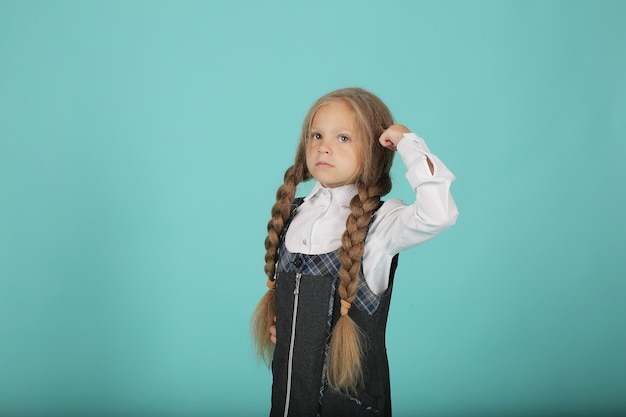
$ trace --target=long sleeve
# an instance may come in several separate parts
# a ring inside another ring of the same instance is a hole
[[[398,151],[407,168],[406,177],[415,193],[415,202],[411,205],[397,204],[397,200],[392,200],[388,211],[383,211],[380,215],[382,230],[376,232],[384,235],[378,237],[387,241],[387,252],[392,255],[431,238],[455,224],[458,214],[458,210],[450,191],[450,187],[455,177],[439,158],[431,153],[424,141],[415,134],[410,133],[398,144]],[[431,162],[435,170],[432,174],[428,166],[427,157]]]
[[[367,281],[373,291],[380,294],[387,288],[389,265],[393,256],[402,251],[420,244],[436,236],[457,222],[458,210],[450,191],[450,185],[456,178],[438,157],[432,154],[423,140],[413,133],[408,133],[400,142],[397,149],[407,169],[406,177],[415,193],[415,201],[408,205],[397,199],[391,199],[385,202],[378,212],[368,235],[364,257],[364,270]],[[427,160],[431,161],[434,169],[431,173]]]

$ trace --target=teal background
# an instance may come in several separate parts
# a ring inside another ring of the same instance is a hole
[[[263,238],[274,194],[293,155],[302,118],[315,98],[335,88],[356,85],[371,89],[388,104],[397,119],[422,136],[458,177],[452,188],[461,213],[456,226],[438,238],[402,254],[388,330],[395,416],[513,416],[626,414],[626,274],[624,270],[626,191],[626,1],[240,1],[0,1],[0,416],[267,416],[272,375],[253,355],[248,328],[250,313],[265,290]],[[412,201],[399,157],[394,168],[394,196]]]

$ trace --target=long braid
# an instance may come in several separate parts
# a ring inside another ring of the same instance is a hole
[[[275,267],[278,257],[278,249],[280,242],[280,237],[290,213],[290,206],[295,196],[296,188],[297,184],[294,178],[294,174],[295,168],[292,166],[286,171],[284,184],[279,187],[276,194],[276,202],[272,208],[271,213],[271,218],[267,225],[268,235],[265,240],[266,253],[265,258],[266,263],[264,269],[269,281],[274,281]]]
[[[276,195],[276,201],[271,211],[272,216],[267,226],[268,234],[265,240],[266,253],[264,270],[267,276],[267,284],[268,290],[257,305],[252,317],[251,327],[254,344],[258,356],[269,366],[273,357],[274,345],[270,339],[269,328],[274,324],[275,310],[275,301],[274,294],[276,263],[278,259],[278,250],[280,243],[280,237],[290,214],[290,207],[295,195],[297,184],[303,180],[303,168],[298,169],[297,164],[287,169],[284,176],[284,183],[278,189]]]
[[[340,267],[340,282],[338,289],[341,300],[341,315],[333,330],[330,342],[328,364],[328,381],[330,386],[338,391],[349,392],[356,391],[363,381],[363,376],[361,362],[365,341],[362,333],[358,326],[348,315],[348,311],[357,294],[360,281],[361,260],[364,252],[365,242],[368,227],[373,214],[380,204],[380,197],[388,192],[391,186],[385,187],[386,181],[382,180],[383,184],[376,184],[369,187],[363,184],[358,185],[358,193],[350,202],[351,212],[346,222],[346,230],[342,237],[342,246],[339,251]]]

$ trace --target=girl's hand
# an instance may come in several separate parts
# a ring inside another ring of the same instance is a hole
[[[405,133],[410,133],[410,130],[406,126],[398,124],[394,124],[385,130],[381,135],[379,139],[380,144],[385,147],[391,149],[395,151],[399,142],[403,139]]]
[[[270,339],[275,345],[276,343],[276,326],[275,322],[276,318],[274,318],[274,323],[270,328]]]

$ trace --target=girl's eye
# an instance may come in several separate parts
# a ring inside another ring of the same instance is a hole
[[[347,136],[344,135],[340,136],[339,135],[338,141],[344,143],[351,141],[349,140],[351,139]]]
[[[317,140],[321,139],[321,135],[318,133],[313,133],[311,136],[311,137],[313,140]]]

